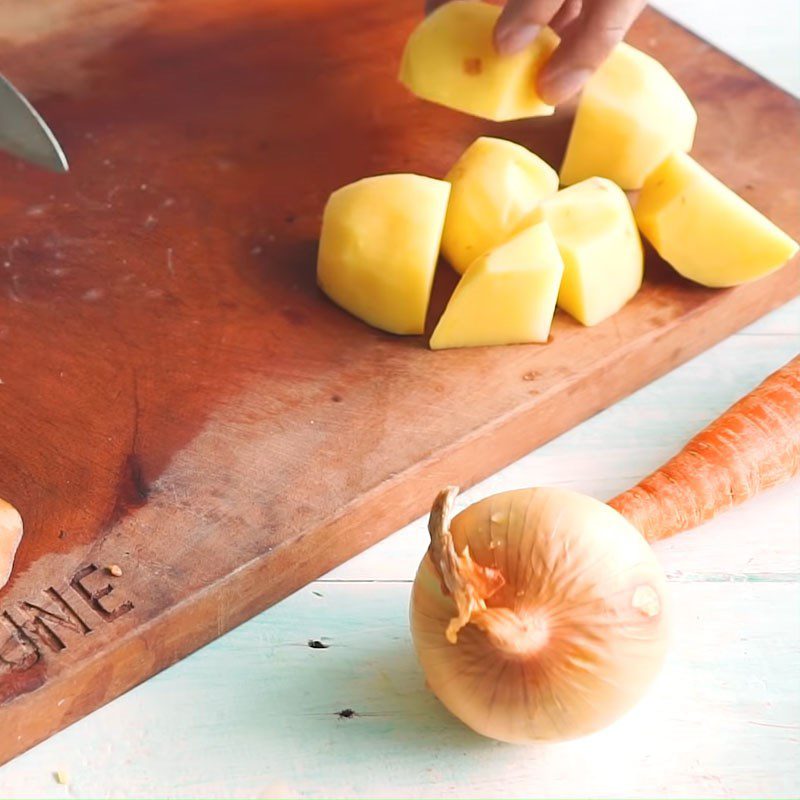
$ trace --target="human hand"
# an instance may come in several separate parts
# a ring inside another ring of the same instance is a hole
[[[577,93],[595,70],[599,67],[617,43],[621,41],[645,5],[645,0],[508,0],[494,30],[495,46],[499,54],[512,54],[525,48],[534,40],[542,27],[548,25],[561,37],[561,43],[538,76],[537,89],[543,100],[553,105],[560,103]],[[426,0],[426,12],[430,12],[449,0]]]

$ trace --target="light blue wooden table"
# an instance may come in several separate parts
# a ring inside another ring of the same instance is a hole
[[[0,798],[177,797],[798,797],[800,783],[800,482],[794,481],[696,531],[657,545],[658,554],[670,577],[676,612],[674,645],[665,670],[652,691],[634,711],[607,730],[578,742],[530,748],[511,747],[479,738],[451,718],[427,690],[411,649],[406,619],[411,579],[427,544],[424,521],[417,522],[174,667],[0,769]],[[672,453],[683,441],[800,349],[800,302],[794,302],[473,488],[461,498],[464,504],[496,491],[535,484],[556,484],[605,498],[629,485]],[[800,4],[797,0],[729,1],[666,0],[658,6],[789,90],[800,95]],[[312,637],[330,644],[326,650],[307,647]],[[340,718],[343,709],[354,709],[356,716]],[[62,771],[66,784],[57,783],[54,772]]]

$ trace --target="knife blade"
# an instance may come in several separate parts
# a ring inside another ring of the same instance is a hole
[[[68,172],[68,164],[65,154],[52,132],[39,114],[30,103],[7,79],[0,75],[0,148],[17,157],[47,169],[61,173]]]

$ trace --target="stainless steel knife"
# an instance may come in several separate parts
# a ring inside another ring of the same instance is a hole
[[[5,78],[0,74],[0,148],[17,157],[47,169],[61,173],[67,172],[68,164],[65,154],[52,132],[39,114],[25,97]]]

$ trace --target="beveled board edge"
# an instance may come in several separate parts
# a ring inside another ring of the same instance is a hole
[[[597,361],[591,371],[572,378],[561,391],[533,395],[528,403],[503,418],[488,423],[436,454],[387,480],[319,527],[308,530],[275,550],[252,561],[154,618],[106,644],[70,674],[59,674],[15,698],[3,707],[3,735],[0,739],[0,765],[101,706],[293,592],[427,511],[434,494],[446,482],[468,487],[710,347],[751,322],[800,294],[800,259],[780,271],[752,285],[718,292],[700,307]],[[348,545],[335,553],[324,545],[335,537]],[[550,435],[542,435],[536,423],[546,416]],[[580,403],[564,403],[564,394],[584,397]],[[63,697],[74,698],[65,713],[59,714]],[[223,625],[216,610],[222,602],[227,607]],[[294,572],[283,568],[290,558]]]

